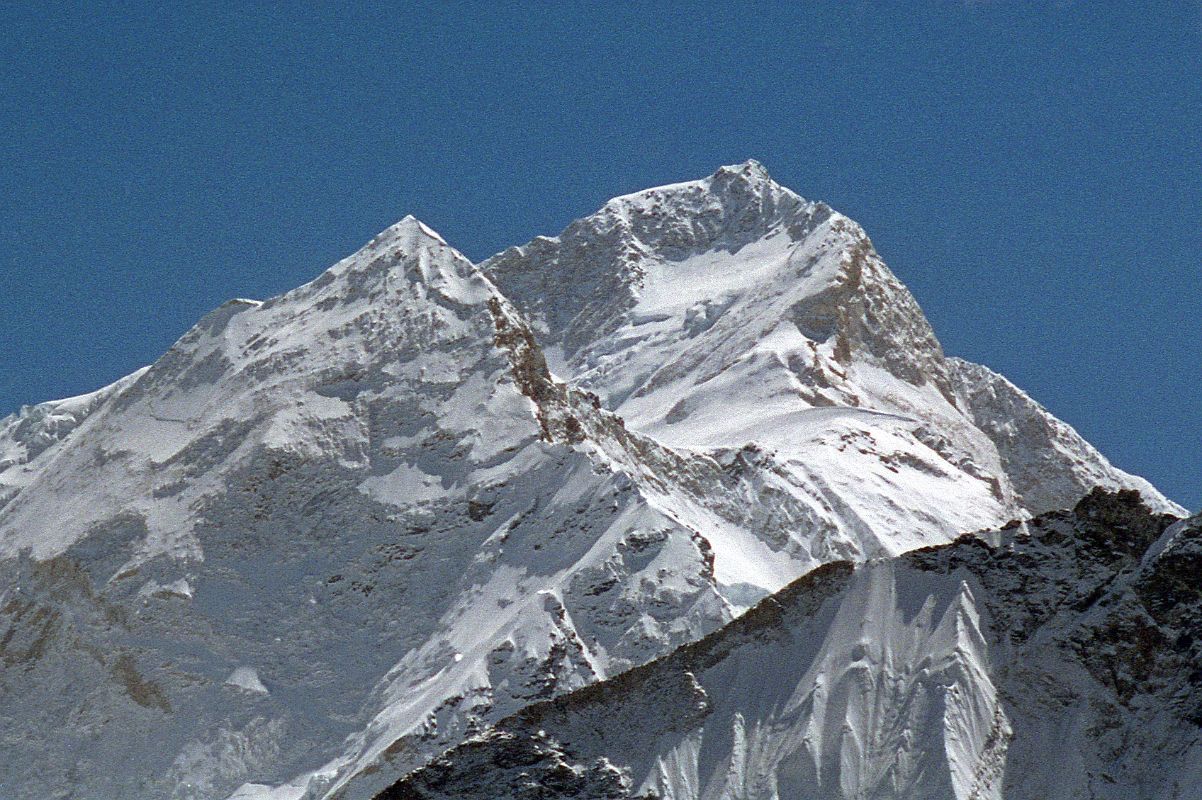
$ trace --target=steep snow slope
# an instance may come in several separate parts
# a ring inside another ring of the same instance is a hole
[[[234,300],[207,316],[154,365],[92,395],[30,407],[0,424],[0,796],[9,797],[367,797],[463,737],[524,705],[616,674],[705,635],[816,565],[927,546],[1025,513],[1025,497],[1071,502],[1091,482],[1144,488],[1151,503],[1169,506],[1153,489],[1117,471],[1023,396],[974,379],[942,355],[921,313],[851,222],[774,184],[750,163],[700,181],[617,199],[561,236],[502,254],[488,268],[537,318],[553,369],[525,318],[485,275],[418,221],[408,217],[308,285],[266,302]],[[1037,423],[1034,435],[1006,428],[1007,402]]]
[[[1174,518],[1149,512],[1133,491],[1109,495],[1098,490],[1068,512],[1053,513],[988,534],[860,566],[840,561],[814,571],[712,636],[620,677],[524,710],[378,795],[378,800],[488,797],[661,798],[956,798],[1182,798],[1202,793],[1202,597],[1194,579],[1202,562],[1202,517],[1167,528]]]
[[[1118,471],[1070,426],[1057,419],[1010,381],[986,367],[950,357],[948,363],[957,393],[962,398],[973,421],[995,443],[1006,473],[1027,509],[1052,509],[1069,497],[1080,496],[1097,486],[1109,489],[1134,488],[1157,507],[1176,513],[1185,513],[1179,506],[1159,502],[1160,495],[1145,479]]]
[[[310,284],[266,303],[234,301],[206,317],[153,366],[91,397],[37,407],[4,425],[6,503],[0,515],[2,684],[0,793],[7,797],[224,797],[249,778],[280,782],[331,761],[316,787],[373,764],[386,749],[399,768],[460,736],[467,724],[643,661],[713,629],[732,615],[715,586],[712,549],[696,528],[753,539],[751,514],[735,502],[755,493],[708,459],[685,460],[625,432],[618,421],[552,382],[520,319],[471,264],[417,222],[408,218]],[[761,504],[789,517],[789,502]]]
[[[0,420],[0,509],[37,473],[37,468],[29,463],[69,435],[85,421],[89,415],[111,397],[126,388],[144,373],[145,368],[92,393],[22,408],[18,413]]]
[[[492,258],[482,266],[506,294],[530,315],[560,374],[595,393],[633,427],[671,446],[718,453],[754,443],[764,449],[759,461],[787,479],[799,495],[815,498],[815,514],[852,557],[893,553],[1016,517],[1068,506],[1093,485],[1139,488],[1159,508],[1181,512],[1145,482],[1117,471],[1070,429],[1018,393],[1000,388],[990,371],[947,359],[915,300],[884,265],[861,227],[823,204],[808,202],[773,181],[757,162],[722,168],[707,179],[652,189],[609,201],[599,212],[571,224],[558,238],[541,238]],[[1009,411],[1019,412],[1020,430],[1004,429]]]

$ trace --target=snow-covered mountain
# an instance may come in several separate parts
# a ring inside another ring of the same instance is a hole
[[[815,498],[816,523],[843,533],[858,524],[856,540],[840,543],[847,554],[897,553],[930,530],[966,530],[1021,515],[1067,507],[1093,486],[1134,486],[1152,498],[1160,497],[1147,483],[1117,471],[1073,431],[989,369],[946,357],[914,298],[883,263],[860,226],[821,203],[810,203],[771,180],[762,166],[753,161],[721,169],[705,180],[666,186],[614,199],[593,215],[574,222],[557,239],[541,238],[487,260],[481,267],[532,320],[557,374],[595,393],[633,428],[677,449],[736,450],[753,442],[764,450],[763,462],[787,477],[802,496]],[[881,461],[911,469],[880,470]]]
[[[528,705],[617,675],[719,629],[763,597],[822,564],[893,555],[1077,501],[1092,486],[1138,489],[1156,511],[1182,512],[1141,479],[1124,474],[1015,387],[987,369],[944,357],[922,313],[853,222],[778,185],[753,161],[703,179],[618,198],[560,235],[506,251],[477,268],[421,223],[408,217],[310,283],[266,302],[233,300],[205,317],[153,365],[91,395],[28,407],[0,425],[0,797],[368,798],[440,752]]]
[[[1202,515],[1187,522],[1149,512],[1134,492],[1109,494],[1097,489],[1070,511],[1053,512],[1020,524],[863,565],[836,561],[805,576],[711,636],[614,679],[525,709],[378,795],[378,800],[494,797],[587,798],[811,798],[1182,798],[1202,795],[1202,595],[1196,579],[1202,564]]]

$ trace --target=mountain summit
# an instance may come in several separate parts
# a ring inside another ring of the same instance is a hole
[[[757,162],[746,162],[699,180],[618,197],[564,230],[474,265],[428,227],[409,216],[304,286],[267,301],[234,300],[211,312],[152,365],[90,395],[28,407],[0,423],[0,796],[16,798],[365,798],[523,708],[622,674],[727,626],[754,604],[817,567],[894,556],[1076,503],[1089,489],[1138,490],[1153,513],[1182,513],[1146,482],[1122,472],[1013,385],[981,366],[945,357],[921,311],[854,222],[775,183]]]
[[[556,371],[571,383],[595,393],[631,426],[673,447],[714,454],[755,445],[757,460],[807,498],[814,498],[815,529],[845,530],[858,525],[861,541],[844,544],[846,554],[894,552],[922,543],[914,534],[941,525],[945,534],[996,524],[1012,518],[1069,506],[1093,486],[1138,488],[1161,507],[1178,511],[1146,483],[1117,471],[1066,426],[986,368],[947,358],[915,299],[884,264],[860,226],[821,203],[810,203],[773,181],[756,161],[720,169],[704,180],[661,187],[617,198],[552,238],[541,237],[483,262],[482,269],[529,317]],[[1004,415],[1024,419],[1025,436],[1016,437],[995,421]]]

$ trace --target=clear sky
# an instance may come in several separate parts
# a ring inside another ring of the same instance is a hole
[[[1202,507],[1202,15],[1198,2],[1105,2],[1051,3],[502,4],[298,4],[275,10],[236,2],[217,12],[174,8],[217,4],[5,3],[0,10],[0,415],[27,403],[88,391],[155,359],[202,314],[231,296],[267,297],[304,282],[408,212],[424,220],[473,259],[559,229],[616,194],[708,174],[721,164],[759,158],[779,181],[862,222],[891,267],[917,295],[947,350],[1003,371],[1125,468],[1143,474],[1186,506]]]

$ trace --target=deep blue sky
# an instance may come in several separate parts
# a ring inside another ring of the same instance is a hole
[[[268,297],[309,279],[404,214],[415,213],[473,259],[561,228],[615,194],[707,174],[719,165],[757,157],[782,182],[810,198],[826,200],[865,225],[885,259],[917,295],[948,351],[996,367],[1076,427],[1119,465],[1145,475],[1187,506],[1202,507],[1202,14],[1197,3],[820,3],[661,5],[652,11],[603,4],[453,7],[329,6],[206,12],[70,3],[3,5],[0,23],[0,414],[26,403],[92,390],[154,359],[207,310],[232,296]]]

